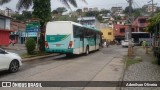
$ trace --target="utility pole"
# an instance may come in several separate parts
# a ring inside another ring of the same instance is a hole
[[[152,12],[151,16],[155,15],[154,14],[154,5],[153,0],[152,1]]]
[[[130,0],[128,1],[129,5],[129,14],[128,18],[129,20],[129,24],[128,37],[129,44],[128,49],[128,56],[131,56],[133,51],[132,42],[131,34],[131,30],[132,26],[131,27],[132,23],[132,0]]]

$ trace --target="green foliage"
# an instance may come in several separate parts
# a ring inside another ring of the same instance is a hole
[[[149,25],[147,28],[148,31],[150,32],[154,32],[154,26],[156,26],[159,22],[160,24],[160,13],[159,13],[154,16],[148,19]]]
[[[129,12],[129,6],[127,6],[124,11],[124,13],[128,14]],[[131,6],[131,12],[133,12],[133,8]]]
[[[18,14],[18,13],[11,16],[13,18],[17,20],[25,22],[26,20],[27,22],[27,20],[32,18],[32,13],[29,11],[22,11],[22,14]]]
[[[78,17],[77,16],[73,16],[69,17],[68,15],[62,15],[64,16],[59,16],[54,18],[53,20],[56,21],[72,21],[76,22]]]
[[[32,38],[28,38],[26,44],[25,45],[27,49],[27,52],[29,55],[33,55],[34,54],[35,46],[36,48],[36,43],[34,39]]]
[[[88,11],[90,12],[86,12],[85,16],[93,16],[97,17],[99,15],[99,11]]]
[[[39,18],[42,25],[43,27],[44,23],[45,23],[51,20],[51,5],[50,0],[33,0],[33,10],[34,8],[33,14],[34,18]]]
[[[82,9],[78,9],[75,11],[79,14],[83,13],[82,12]]]
[[[67,11],[67,9],[63,7],[59,7],[55,10],[62,15],[63,13]]]
[[[53,14],[58,14],[58,11],[57,10],[53,10],[52,13]]]
[[[106,14],[110,13],[110,10],[103,9],[99,12],[102,14]]]
[[[142,58],[138,56],[128,57],[127,55],[124,59],[126,63],[127,68],[128,67],[134,64],[142,62]]]
[[[22,15],[23,15],[25,19],[31,19],[32,17],[32,12],[30,11],[22,11]]]
[[[19,14],[15,14],[11,16],[13,18],[20,21],[25,21],[25,19],[23,15]]]

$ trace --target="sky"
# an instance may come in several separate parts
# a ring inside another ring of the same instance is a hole
[[[88,8],[96,7],[100,9],[104,8],[107,9],[111,9],[111,7],[120,6],[122,6],[124,9],[127,5],[128,7],[128,4],[126,0],[86,0],[88,4],[86,4],[82,2],[80,1],[82,0],[76,0],[78,4],[78,7],[77,8],[71,7],[73,11],[74,10],[75,10],[79,8],[90,7]],[[150,0],[133,0],[133,8],[139,8],[143,6],[144,4],[148,4],[149,1],[152,1]],[[11,0],[13,1],[7,4],[2,5],[4,6],[0,6],[0,9],[5,9],[7,7],[13,10],[14,11],[16,11],[16,3],[19,1],[17,0]],[[64,7],[64,5],[59,1],[61,0],[51,0],[51,9],[53,10],[57,8],[58,7]],[[160,6],[160,2],[157,2],[160,0],[153,0],[155,4],[156,2],[157,6]],[[30,8],[29,10],[31,10]]]

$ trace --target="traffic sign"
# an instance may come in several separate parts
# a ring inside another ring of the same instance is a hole
[[[38,32],[40,27],[40,26],[39,22],[33,22],[26,24],[26,31],[29,32]]]

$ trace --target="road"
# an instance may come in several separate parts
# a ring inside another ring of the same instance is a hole
[[[104,48],[99,51],[93,52],[86,56],[84,55],[75,56],[71,58],[66,58],[65,55],[60,55],[60,56],[44,58],[39,60],[30,61],[23,63],[23,65],[17,73],[9,73],[5,71],[1,72],[0,73],[0,81],[116,81],[120,80],[123,72],[124,64],[122,58],[123,60],[123,56],[127,54],[127,48],[123,48],[120,46],[111,46],[108,48]],[[51,90],[106,90],[106,88],[101,88],[85,87],[87,88],[81,87],[72,87],[68,88],[62,87],[56,87]],[[0,90],[7,90],[12,89],[10,88],[3,88]],[[21,89],[19,88],[11,88],[13,89],[12,90],[16,89],[15,90]],[[110,90],[114,90],[117,88],[111,88],[113,89],[108,89]],[[31,89],[35,90],[36,89],[30,88]],[[42,89],[43,90],[44,89],[40,88],[38,89]],[[46,88],[47,90],[50,88]],[[28,90],[27,87],[26,90]]]

